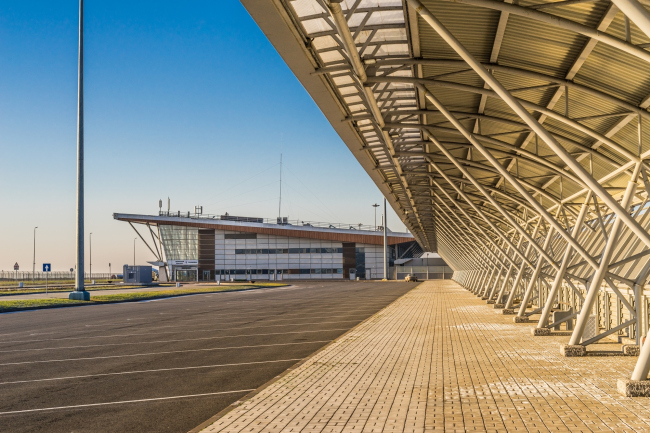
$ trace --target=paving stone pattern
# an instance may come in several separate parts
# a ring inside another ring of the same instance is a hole
[[[566,358],[560,355],[559,346],[567,343],[568,336],[532,337],[529,324],[514,324],[511,316],[504,316],[450,280],[437,280],[423,283],[313,356],[300,366],[274,382],[203,430],[207,432],[457,432],[471,431],[504,432],[527,432],[650,431],[650,400],[646,398],[627,398],[617,394],[617,378],[628,378],[637,359],[633,357],[602,357]]]

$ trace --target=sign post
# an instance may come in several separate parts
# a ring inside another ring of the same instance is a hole
[[[16,282],[17,280],[17,272],[19,269],[19,264],[16,262],[14,265],[15,277]]]
[[[51,271],[51,264],[47,263],[44,263],[43,266],[43,273],[45,273],[46,279],[46,295],[48,292],[48,275]]]

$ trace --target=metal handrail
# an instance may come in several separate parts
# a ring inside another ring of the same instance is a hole
[[[298,220],[287,220],[279,224],[277,219],[265,218],[256,218],[242,217],[241,221],[234,219],[221,218],[225,215],[202,214],[192,213],[188,211],[184,212],[178,211],[174,212],[168,211],[159,211],[159,216],[195,219],[202,219],[224,221],[237,224],[237,223],[256,222],[266,224],[283,225],[309,227],[336,229],[383,232],[383,226],[376,226],[360,224],[351,224],[337,223],[321,222]],[[238,218],[233,216],[227,216],[230,218]],[[391,233],[399,234],[397,231]]]

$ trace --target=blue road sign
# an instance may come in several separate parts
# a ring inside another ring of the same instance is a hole
[[[43,272],[51,272],[51,264],[47,263],[44,263],[43,266]]]

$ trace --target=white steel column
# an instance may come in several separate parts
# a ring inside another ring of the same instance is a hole
[[[621,218],[617,216],[613,224],[608,240],[602,253],[600,265],[592,277],[586,297],[581,310],[576,321],[576,325],[569,342],[569,345],[576,345],[580,343],[585,329],[587,319],[591,313],[598,293],[608,270],[610,259],[617,241],[618,235],[623,222]],[[633,175],[627,186],[624,196],[621,203],[627,213],[637,187],[635,181],[639,174],[641,169],[641,164],[637,164]]]
[[[511,309],[515,294],[517,290],[522,279],[526,269],[526,265],[522,263],[520,268],[516,276],[508,297],[506,302],[504,306],[504,315],[507,310]],[[541,225],[542,220],[540,217],[534,231],[532,236],[534,240],[537,236],[539,229]],[[527,256],[529,255],[533,245],[528,244],[525,254]],[[541,262],[543,258],[539,257],[537,262]]]

